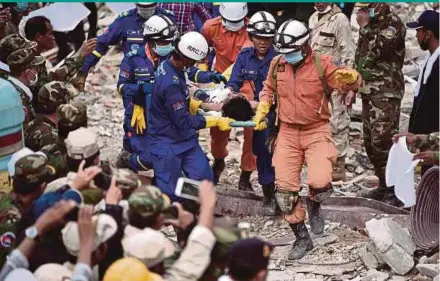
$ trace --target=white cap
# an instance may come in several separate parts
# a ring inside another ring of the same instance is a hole
[[[95,240],[94,242],[93,251],[97,249],[102,243],[104,243],[113,236],[116,232],[118,227],[116,221],[110,216],[106,214],[100,214],[92,217],[92,222],[96,225],[95,234]],[[77,222],[68,222],[62,230],[62,239],[68,253],[74,256],[77,256],[80,248],[80,240]]]
[[[282,54],[286,54],[298,50],[309,40],[310,36],[308,30],[304,24],[298,21],[294,20],[290,20],[283,23],[279,28],[275,36],[274,41],[274,46],[276,51]]]
[[[17,161],[24,157],[32,154],[36,154],[41,155],[47,158],[47,156],[42,152],[35,152],[28,148],[25,147],[17,151],[13,154],[12,155],[8,163],[8,172],[11,177],[14,176],[15,172],[15,165]]]
[[[202,34],[194,31],[190,31],[182,35],[178,41],[177,46],[177,50],[186,57],[196,61],[200,61],[206,58],[209,48],[208,43]]]
[[[219,11],[221,17],[229,21],[236,22],[242,20],[247,16],[248,10],[247,3],[245,2],[225,2],[220,4]]]
[[[142,230],[129,226],[127,226],[125,230],[125,236],[122,242],[125,257],[132,257],[141,261],[149,268],[150,268],[160,263],[165,259],[172,256],[175,252],[175,248],[173,244],[162,232],[154,230],[150,228],[146,228]]]
[[[69,269],[65,267],[60,264],[50,263],[41,266],[34,272],[34,276],[35,276],[37,281],[56,281],[71,280],[72,275],[73,273]]]
[[[73,159],[80,160],[88,158],[94,155],[99,152],[99,147],[97,139],[97,136],[91,129],[82,127],[78,129],[69,133],[67,138],[65,141],[67,153],[68,156]]]
[[[23,268],[18,268],[13,270],[5,277],[4,281],[37,281],[36,277],[28,270]]]

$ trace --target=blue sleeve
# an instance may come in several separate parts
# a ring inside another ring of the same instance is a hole
[[[208,83],[212,82],[210,76],[215,73],[214,72],[208,71],[203,71],[194,66],[193,66],[189,68],[188,77],[189,80],[194,82],[197,83]]]
[[[181,90],[177,85],[171,85],[165,92],[165,105],[166,109],[174,124],[182,131],[186,131],[192,129],[198,130],[206,127],[206,122],[204,117],[200,116],[194,116],[190,115],[188,105],[185,96]]]
[[[104,56],[108,50],[109,46],[117,44],[122,41],[124,32],[121,24],[119,20],[115,20],[103,34],[97,38],[97,42],[96,49],[91,54],[86,57],[83,65],[80,71],[84,73],[88,73],[91,67],[95,66],[98,63],[102,56]]]
[[[234,64],[231,74],[231,76],[226,86],[232,87],[236,93],[239,91],[243,85],[244,81],[242,74],[242,70],[244,67],[244,57],[243,53],[240,53],[237,58]]]
[[[127,96],[133,97],[139,94],[139,86],[136,82],[134,76],[134,68],[131,57],[125,56],[121,63],[120,69],[117,86],[119,94],[123,96],[124,97],[129,97]]]

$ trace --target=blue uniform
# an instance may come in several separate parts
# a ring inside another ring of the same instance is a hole
[[[147,121],[150,115],[149,106],[151,104],[152,86],[154,83],[155,70],[156,66],[147,55],[145,51],[145,44],[140,47],[126,54],[121,64],[118,83],[118,90],[122,97],[125,110],[123,127],[125,132],[124,137],[124,149],[132,153],[130,157],[129,165],[136,170],[145,170],[151,167],[151,157],[149,152],[147,135],[145,132],[141,135],[136,134],[135,129],[130,126],[134,104],[142,106],[146,115],[145,117]],[[196,82],[207,83],[211,82],[210,76],[214,73],[202,71],[192,66],[187,73],[188,79]],[[145,82],[152,85],[144,87]],[[161,60],[166,60],[166,58],[161,58]]]
[[[206,122],[204,117],[190,115],[189,108],[189,95],[188,88],[186,84],[185,72],[177,70],[172,66],[168,59],[161,63],[156,72],[156,76],[151,103],[150,116],[148,120],[148,139],[151,151],[153,167],[156,179],[157,186],[173,200],[180,200],[174,194],[175,188],[178,178],[182,176],[182,171],[189,179],[200,180],[213,180],[213,173],[206,156],[198,143],[197,130],[201,129],[206,127]]]
[[[95,50],[90,55],[86,57],[80,72],[88,73],[91,67],[95,66],[99,61],[103,55],[105,55],[108,50],[109,46],[119,44],[117,43],[122,43],[123,51],[124,55],[134,48],[137,48],[143,44],[143,26],[146,20],[137,13],[137,9],[136,8],[120,14],[117,18],[102,35],[97,38],[97,45]],[[174,14],[170,11],[157,7],[155,14],[162,14],[170,18],[174,23],[175,21]]]
[[[245,81],[249,81],[254,94],[254,100],[258,101],[260,92],[263,88],[263,82],[267,77],[271,61],[277,54],[272,46],[262,61],[256,56],[254,47],[249,47],[243,49],[238,55],[233,67],[231,75],[227,85],[233,88],[235,92],[239,92],[240,89]],[[274,169],[272,166],[272,155],[269,151],[266,143],[269,136],[269,129],[261,131],[254,131],[253,138],[253,152],[257,157],[258,180],[261,185],[269,184],[275,182],[275,174]],[[273,112],[269,112],[268,118],[274,118]]]

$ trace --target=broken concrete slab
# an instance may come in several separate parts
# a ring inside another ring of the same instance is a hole
[[[372,243],[373,242],[368,242],[362,249],[359,254],[359,255],[365,266],[369,269],[377,269],[382,266],[386,264],[377,252],[376,249]]]
[[[392,281],[407,281],[408,279],[407,277],[401,276],[391,276],[393,277],[389,280]]]
[[[404,229],[391,219],[387,218],[377,220],[376,218],[366,222],[366,230],[376,249],[379,256],[391,267],[393,271],[400,275],[404,275],[412,269],[414,265],[413,254],[415,250],[415,244],[411,237]]]
[[[437,264],[418,264],[416,267],[419,272],[424,275],[429,277],[433,278],[439,274],[439,265]]]
[[[312,233],[311,232],[311,237],[313,241],[313,245],[316,247],[317,246],[323,246],[337,242],[339,239],[340,238],[336,235],[331,233],[325,233],[321,235],[318,236]]]
[[[378,271],[374,269],[370,269],[367,273],[367,275],[361,280],[366,281],[385,281],[389,279],[389,274],[387,273]]]

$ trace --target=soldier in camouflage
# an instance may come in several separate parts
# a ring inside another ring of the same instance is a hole
[[[374,167],[376,175],[379,179],[379,187],[368,192],[362,191],[357,195],[393,204],[399,204],[392,188],[387,188],[385,181],[385,169],[389,151],[392,145],[391,137],[398,132],[401,99],[404,93],[404,79],[402,70],[405,54],[405,39],[406,31],[405,26],[399,17],[390,11],[390,7],[383,3],[358,3],[359,10],[356,17],[360,27],[358,45],[355,56],[355,66],[363,78],[363,84],[359,92],[362,99],[362,111],[364,144],[369,158]]]
[[[58,107],[56,112],[58,121],[57,127],[58,129],[58,135],[55,143],[42,147],[41,150],[48,158],[49,164],[56,169],[56,176],[59,178],[65,177],[69,171],[66,160],[67,153],[65,144],[65,140],[70,132],[74,131],[82,127],[87,127],[87,108],[83,103],[77,102],[67,104],[63,104]]]
[[[29,127],[24,131],[25,141],[25,146],[34,151],[40,151],[44,146],[56,143],[58,135],[57,128],[58,119],[56,111],[59,106],[68,102],[68,91],[63,82],[54,81],[46,84],[40,89],[34,103],[34,107],[37,114],[34,120],[30,122]]]
[[[0,266],[2,266],[6,257],[12,249],[15,240],[17,224],[23,214],[31,207],[33,202],[40,197],[44,190],[48,181],[54,176],[54,169],[47,164],[47,160],[44,156],[37,154],[30,154],[18,160],[15,164],[15,171],[13,177],[13,192],[10,194],[0,193]]]
[[[435,132],[426,135],[422,134],[414,134],[407,132],[405,133],[400,133],[393,136],[393,142],[396,143],[400,137],[406,137],[406,142],[409,147],[415,150],[416,154],[414,155],[414,159],[420,159],[423,164],[430,165],[439,165],[439,150],[440,132]]]

